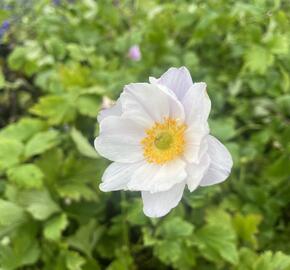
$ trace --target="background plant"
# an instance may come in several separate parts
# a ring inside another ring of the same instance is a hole
[[[290,66],[290,6],[289,1],[277,0],[232,1],[228,0],[188,1],[184,0],[172,1],[97,1],[91,0],[23,1],[3,0],[0,5],[1,42],[0,51],[0,270],[20,269],[71,270],[107,269],[111,270],[142,269],[189,269],[290,270],[290,165],[290,80],[289,76]],[[151,220],[143,216],[139,194],[101,193],[98,188],[101,175],[108,162],[99,157],[91,146],[98,131],[96,117],[105,95],[115,100],[126,83],[147,81],[150,74],[157,77],[170,67],[183,65],[188,66],[195,81],[206,81],[213,106],[211,127],[212,133],[228,146],[234,158],[234,167],[231,177],[223,185],[201,188],[192,194],[187,193],[182,203],[170,214],[163,219]],[[132,61],[128,56],[129,47],[139,44],[143,58],[139,61]]]

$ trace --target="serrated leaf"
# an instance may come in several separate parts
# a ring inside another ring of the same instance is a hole
[[[26,59],[25,54],[26,56],[26,49],[23,47],[17,47],[9,56],[8,61],[9,67],[13,70],[18,70],[22,67],[24,66]]]
[[[267,251],[259,257],[259,258],[255,263],[253,267],[253,270],[289,270],[290,268],[290,256],[285,254],[281,252],[277,252],[273,254],[271,251]]]
[[[42,181],[44,176],[41,170],[36,166],[32,164],[25,164],[9,169],[7,173],[9,180],[13,182],[18,186],[21,188],[41,188],[43,184]]]
[[[32,156],[40,154],[52,148],[58,144],[59,142],[59,134],[57,131],[53,130],[49,130],[47,131],[38,133],[30,139],[27,143],[25,147],[25,157],[28,158]]]
[[[174,217],[166,220],[165,220],[159,228],[157,233],[163,236],[164,238],[169,239],[178,239],[181,237],[187,237],[191,235],[193,231],[194,227],[193,225],[179,217]]]
[[[19,163],[20,161],[21,156],[23,152],[24,147],[22,143],[16,140],[1,138],[0,139],[0,172]]]
[[[236,239],[236,233],[232,225],[232,221],[231,217],[227,212],[220,208],[209,208],[206,213],[206,220],[207,224],[198,231],[196,235],[197,237],[197,244],[204,256],[209,259],[213,261],[219,261],[221,258],[235,265],[238,263],[238,255]]]
[[[0,232],[4,227],[9,230],[9,227],[14,228],[20,225],[25,221],[27,216],[26,215],[23,209],[17,205],[11,202],[0,199],[0,213],[1,217],[0,222]]]
[[[23,141],[23,142],[30,138],[37,133],[45,129],[46,127],[46,123],[38,119],[32,118],[22,118],[21,120],[15,123],[9,125],[0,131],[0,137],[6,138],[9,139],[13,139]]]
[[[190,246],[183,245],[181,248],[182,251],[180,255],[178,260],[173,263],[174,267],[177,269],[188,270],[192,270],[196,264],[196,252],[194,248]]]
[[[68,198],[76,201],[80,201],[81,198],[83,198],[87,200],[94,200],[96,199],[96,195],[92,188],[88,186],[84,183],[75,183],[71,182],[73,183],[59,184],[57,187],[58,192],[61,198]]]
[[[19,269],[25,266],[33,264],[38,260],[40,253],[39,245],[37,241],[35,228],[34,224],[29,224],[31,225],[26,225],[19,228],[16,233],[11,240],[11,245],[9,246],[0,247],[0,266],[4,267],[5,270],[7,269],[11,270],[15,269]]]
[[[91,95],[85,94],[87,95],[82,95],[77,98],[75,106],[80,113],[81,114],[95,118],[97,115],[101,106],[101,99],[99,96],[95,95]]]
[[[170,240],[165,240],[157,243],[154,247],[154,255],[159,258],[162,262],[168,265],[169,265],[174,262],[178,261],[179,257],[180,258],[182,251],[181,249],[180,242],[174,240],[168,241]]]
[[[126,208],[126,218],[130,224],[135,225],[144,225],[148,222],[148,218],[144,215],[142,209],[143,205],[141,200],[140,199],[137,199],[130,201]]]
[[[288,53],[289,49],[289,38],[287,35],[277,34],[275,35],[273,35],[269,43],[270,49],[272,53],[279,55],[285,55]]]
[[[211,225],[207,225],[201,229],[197,231],[196,235],[197,239],[196,243],[201,252],[203,256],[211,260],[216,261],[218,260],[218,258],[226,260],[232,264],[237,265],[238,261],[238,253],[236,244],[235,237],[227,228],[221,226]]]
[[[50,150],[43,154],[41,156],[36,162],[36,165],[43,171],[44,175],[44,180],[46,184],[50,186],[54,184],[61,176],[60,176],[62,172],[63,158],[64,155],[62,150],[60,149],[62,148],[55,148],[51,150]]]
[[[71,87],[83,87],[81,88],[88,86],[88,82],[90,81],[90,70],[87,66],[83,66],[77,62],[71,62],[70,64],[66,65],[61,65],[59,68],[59,73],[60,79],[64,87],[67,89]]]
[[[36,115],[46,118],[48,122],[52,125],[61,124],[59,123],[69,122],[73,120],[75,116],[75,110],[68,96],[61,96],[51,95],[49,96],[45,96],[40,99],[38,103],[33,106],[30,110],[30,112]]]
[[[27,191],[23,191],[19,193],[17,199],[20,205],[22,205],[35,219],[40,220],[44,220],[51,216],[53,214],[57,212],[59,212],[60,208],[59,207],[51,197],[47,190],[28,190]]]
[[[60,239],[61,237],[62,231],[66,228],[68,224],[68,220],[66,215],[65,214],[61,214],[54,217],[53,217],[46,222],[44,229],[44,237],[45,235],[46,239],[56,241]]]
[[[222,141],[226,141],[232,138],[236,135],[235,122],[233,118],[222,118],[220,119],[216,119],[209,121],[211,130],[211,133]]]
[[[97,153],[87,140],[82,134],[81,132],[74,128],[73,128],[70,133],[73,140],[76,145],[76,146],[80,153],[87,157],[92,158],[99,158],[99,156]]]
[[[247,50],[245,54],[245,65],[252,71],[257,72],[261,74],[264,74],[268,68],[269,67],[273,64],[274,60],[274,56],[265,48],[261,46],[254,46],[251,48]]]
[[[73,236],[69,237],[68,241],[69,245],[75,248],[84,253],[89,257],[91,257],[94,246],[99,238],[100,236],[103,232],[105,228],[102,226],[97,226],[95,220],[91,220],[88,224],[82,225],[80,227],[76,233]]]
[[[244,216],[240,214],[237,214],[233,219],[233,223],[234,227],[237,232],[238,236],[245,241],[252,243],[254,247],[257,247],[256,233],[258,232],[258,226],[263,218],[260,215],[250,214]]]
[[[119,249],[117,252],[117,258],[111,263],[107,269],[108,270],[120,270],[135,269],[135,267],[133,265],[133,259],[131,255],[126,248],[122,248],[124,249]]]
[[[85,263],[85,259],[78,253],[74,251],[68,251],[66,254],[66,265],[68,269],[69,270],[82,270],[82,267]]]

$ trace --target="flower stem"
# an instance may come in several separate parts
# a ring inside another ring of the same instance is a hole
[[[129,232],[129,230],[127,220],[127,210],[126,212],[127,205],[127,201],[126,194],[123,190],[121,193],[121,201],[122,217],[123,235],[123,242],[128,252],[130,249]]]

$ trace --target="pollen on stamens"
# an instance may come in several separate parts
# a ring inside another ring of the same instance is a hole
[[[150,129],[146,130],[146,137],[142,139],[141,143],[143,148],[143,154],[148,163],[163,164],[176,158],[181,155],[184,151],[185,145],[185,138],[184,134],[187,127],[186,124],[182,123],[177,119],[165,118],[163,122],[160,123],[156,122]]]

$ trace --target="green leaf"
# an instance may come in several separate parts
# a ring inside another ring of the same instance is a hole
[[[268,50],[263,47],[259,46],[254,46],[252,47],[246,51],[245,56],[245,66],[249,68],[250,71],[261,73],[259,74],[264,74],[268,68],[269,67],[273,64],[274,60],[274,56]]]
[[[236,135],[235,122],[233,118],[222,118],[220,119],[216,119],[209,121],[211,130],[211,133],[222,141],[226,141],[232,138]]]
[[[42,181],[44,176],[41,170],[36,166],[32,164],[25,164],[9,169],[7,173],[9,180],[13,182],[17,185],[22,188],[40,188],[44,185]]]
[[[47,131],[38,133],[30,139],[26,145],[25,150],[25,157],[28,158],[32,156],[40,154],[54,147],[55,146],[59,143],[59,134],[57,131],[53,130],[49,130]]]
[[[134,265],[133,264],[133,259],[131,255],[126,248],[121,248],[123,249],[119,249],[117,253],[117,258],[111,263],[107,269],[108,270],[120,270],[135,269]]]
[[[10,246],[4,246],[2,249],[0,246],[0,264],[5,270],[8,269],[10,270],[15,269],[19,269],[27,265],[35,264],[39,258],[40,252],[39,245],[37,241],[36,232],[34,224],[30,224],[19,228],[15,235],[12,237]]]
[[[82,267],[85,263],[85,259],[78,253],[74,251],[68,251],[66,254],[66,265],[68,269],[69,270],[82,270]]]
[[[38,103],[33,106],[30,110],[30,112],[36,115],[46,118],[49,124],[53,125],[57,125],[58,124],[72,121],[75,117],[75,110],[72,102],[68,96],[61,96],[51,95],[49,96],[45,96],[40,99]]]
[[[93,256],[92,255],[92,252],[95,245],[100,236],[103,232],[105,228],[102,226],[97,226],[95,220],[91,220],[88,224],[82,225],[78,230],[73,236],[69,237],[68,241],[69,245],[76,249],[77,249],[85,254],[89,257]]]
[[[8,19],[10,15],[10,12],[9,11],[4,9],[0,9],[0,24],[2,24],[4,20]]]
[[[279,55],[285,55],[288,53],[289,49],[289,38],[287,35],[277,34],[275,35],[273,35],[269,42],[270,49],[272,53]]]
[[[263,218],[260,215],[250,214],[244,216],[240,214],[238,214],[233,218],[233,223],[234,227],[237,232],[238,236],[245,241],[252,243],[255,248],[257,247],[257,242],[256,235],[258,231],[258,226]]]
[[[126,218],[130,224],[135,225],[143,225],[147,224],[148,220],[148,218],[144,215],[142,210],[143,206],[142,202],[140,199],[136,199],[134,200],[130,200],[130,203],[127,204],[126,209],[126,214],[127,212]]]
[[[238,266],[237,265],[237,270],[253,270],[253,265],[256,260],[257,260],[258,256],[255,252],[248,248],[244,247],[242,247],[239,252],[240,262]]]
[[[74,128],[73,128],[70,133],[73,140],[79,152],[85,156],[91,158],[99,158],[99,156],[92,146],[91,146],[87,140],[82,134],[81,132]]]
[[[96,198],[95,192],[93,191],[91,187],[88,186],[84,183],[77,183],[71,182],[73,183],[58,184],[57,188],[58,194],[59,192],[60,197],[64,198],[68,198],[76,201],[80,201],[82,197],[83,198],[87,200],[95,200]]]
[[[26,49],[23,47],[17,47],[9,56],[8,60],[9,66],[12,70],[18,70],[22,68],[25,64],[26,60]]]
[[[265,177],[272,179],[280,180],[280,181],[289,177],[290,171],[289,160],[289,156],[287,152],[286,154],[282,155],[278,158],[266,168],[265,173]],[[278,181],[277,181],[272,184],[277,184],[280,182]]]
[[[169,239],[173,238],[174,239],[178,239],[181,237],[187,237],[191,235],[193,231],[194,227],[193,225],[179,217],[174,217],[172,218],[166,219],[158,229],[157,233],[161,235],[165,238]]]
[[[46,222],[44,229],[44,235],[46,239],[56,241],[60,239],[61,237],[62,231],[66,228],[68,224],[68,220],[66,215],[65,214],[61,214],[54,217],[53,217]]]
[[[181,248],[182,251],[177,261],[174,261],[173,264],[176,269],[189,270],[193,270],[196,265],[196,252],[194,248],[190,246],[183,245]]]
[[[170,240],[165,240],[157,243],[154,247],[154,255],[159,258],[162,262],[168,265],[169,265],[174,262],[178,261],[182,253],[182,250],[179,242],[174,240],[168,241]]]
[[[88,82],[90,81],[90,70],[87,66],[83,66],[80,64],[76,62],[71,62],[71,63],[67,65],[63,65],[59,67],[59,73],[60,79],[62,83],[65,88],[76,87],[83,87],[81,88],[88,86]]]
[[[218,262],[223,259],[229,262],[234,265],[237,265],[238,261],[238,255],[236,239],[236,234],[234,229],[232,225],[231,217],[228,213],[223,210],[219,208],[212,208],[207,211],[206,216],[207,225],[203,227],[196,232],[196,242],[195,242],[203,255],[206,258],[213,261]]]
[[[17,227],[26,221],[27,216],[22,208],[11,202],[0,199],[0,211],[1,215],[0,224],[0,236],[1,238],[1,233],[4,229],[8,231]]]
[[[15,123],[9,125],[0,131],[0,137],[6,138],[9,139],[13,139],[21,141],[25,141],[30,138],[37,133],[45,129],[46,127],[46,123],[38,119],[32,118],[22,118],[21,120]]]
[[[36,165],[40,168],[44,174],[44,180],[47,186],[54,186],[54,183],[58,181],[61,178],[64,154],[61,148],[52,148],[54,149],[48,151],[41,155],[41,157],[36,161]]]
[[[253,267],[253,270],[289,270],[290,268],[290,256],[285,254],[281,252],[277,252],[274,254],[270,251],[268,251],[263,254],[260,257],[256,262]]]
[[[196,232],[196,243],[202,255],[206,258],[217,262],[221,259],[223,259],[237,266],[238,262],[238,255],[235,238],[231,231],[228,231],[226,227],[214,225],[207,225]]]
[[[19,163],[23,150],[24,147],[22,143],[16,140],[1,138],[0,136],[0,172]]]
[[[23,191],[18,194],[17,200],[21,206],[22,205],[36,220],[44,220],[51,216],[53,214],[59,212],[60,208],[59,207],[51,197],[47,190],[28,190],[27,191]]]
[[[279,108],[281,111],[282,112],[286,114],[284,115],[290,116],[290,94],[286,95],[285,95],[278,97],[277,102],[277,104]]]
[[[86,94],[88,95],[83,95],[79,96],[77,100],[75,105],[77,109],[80,113],[81,114],[95,118],[97,115],[100,109],[101,105],[101,99],[99,96],[95,95],[90,95]]]

